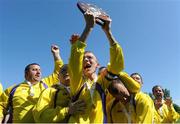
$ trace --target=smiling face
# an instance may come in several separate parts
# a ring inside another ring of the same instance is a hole
[[[159,86],[154,86],[153,89],[153,95],[155,96],[155,100],[156,99],[162,100],[164,96],[164,94],[163,89]]]
[[[36,83],[40,81],[41,79],[41,70],[39,65],[35,64],[33,66],[33,64],[29,66],[28,67],[25,72],[25,76],[26,80],[32,83]]]
[[[88,77],[89,77],[94,73],[95,73],[97,68],[99,65],[97,59],[94,55],[93,53],[89,52],[85,52],[83,60],[83,74]]]

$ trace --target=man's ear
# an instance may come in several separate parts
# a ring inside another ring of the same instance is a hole
[[[100,66],[99,62],[98,64],[97,62],[97,68],[101,67]]]
[[[28,73],[30,72],[26,72],[25,74],[25,78],[27,81],[29,76]]]

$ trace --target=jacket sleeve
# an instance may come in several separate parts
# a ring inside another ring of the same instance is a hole
[[[119,72],[121,73],[119,75],[121,80],[126,87],[131,93],[135,93],[139,92],[141,87],[139,83],[130,77],[127,73],[123,72]]]
[[[169,108],[167,107],[169,111],[168,117],[171,122],[176,122],[179,118],[180,120],[180,116],[179,113],[176,112],[173,106],[173,103]]]
[[[69,65],[68,63],[69,69],[69,73],[71,81],[70,86],[71,91],[72,95],[75,95],[80,89],[83,84],[83,76],[82,78],[83,74],[83,58],[86,45],[86,44],[80,41],[75,42],[77,43],[72,44],[70,56],[69,61]]]
[[[124,68],[124,59],[123,52],[121,46],[117,43],[116,43],[110,47],[110,63],[108,63],[108,67],[107,65],[108,71],[109,71],[113,73],[114,74],[119,74]]]
[[[49,122],[53,123],[51,122],[62,122],[65,118],[68,113],[68,107],[56,106],[56,108],[54,108],[54,96],[56,92],[56,89],[52,88],[47,88],[49,89],[45,89],[40,96],[40,97],[37,103],[34,107],[33,110],[33,114],[35,121],[36,122],[40,123],[42,122],[46,123]]]
[[[13,87],[10,87],[8,88],[1,94],[0,99],[0,118],[3,118],[5,113],[7,113],[7,108],[9,95],[12,88]]]
[[[124,61],[123,52],[121,47],[117,42],[111,46],[110,49],[110,61],[107,66],[108,71],[114,74],[118,75],[124,68]],[[97,82],[101,84],[101,85],[104,89],[108,88],[108,87],[110,83],[110,82],[103,77],[102,76],[98,76],[98,80]]]
[[[60,69],[63,65],[63,61],[61,60],[57,60],[56,62],[55,60],[55,65],[53,73],[47,77],[43,78],[42,81],[46,83],[48,86],[49,87],[53,85],[58,83],[59,81],[58,76]]]
[[[153,100],[150,97],[150,96],[142,92],[138,92],[135,96],[135,100],[136,112],[137,115],[136,120],[137,123],[153,123],[154,111],[155,111],[154,104]]]

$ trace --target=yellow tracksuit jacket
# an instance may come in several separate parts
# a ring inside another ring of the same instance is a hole
[[[120,71],[119,76],[121,79],[122,82],[123,80],[123,83],[126,87],[131,93],[135,93],[139,92],[140,88],[140,85],[133,79],[125,72],[121,72]],[[113,98],[113,97],[107,90],[106,92],[106,104],[108,104]]]
[[[107,117],[108,123],[128,123],[128,118],[130,119],[129,123],[135,123],[136,121],[136,115],[135,108],[133,104],[128,103],[125,105],[124,106],[121,102],[117,102],[117,103],[113,105],[113,103],[115,100],[115,98],[114,98],[108,103],[107,108]]]
[[[45,89],[41,94],[39,99],[37,103],[34,107],[33,109],[33,113],[35,121],[35,122],[42,123],[55,123],[62,122],[66,123],[67,122],[66,117],[67,117],[69,108],[68,107],[71,99],[70,95],[70,91],[68,91],[66,87],[58,84],[56,87],[57,88],[52,87]],[[55,94],[57,95],[55,100]]]
[[[0,85],[0,97],[3,92],[3,88],[1,82]]]
[[[22,82],[17,88],[14,94],[13,99],[13,122],[16,123],[21,123],[34,122],[33,114],[32,113],[32,109],[37,102],[41,92],[45,89],[45,88],[42,83],[39,82],[34,85],[32,85],[32,87],[34,90],[34,96],[30,96],[30,86],[26,83],[28,82]],[[49,87],[59,82],[58,76],[60,68],[63,64],[63,60],[59,60],[55,62],[55,68],[53,73],[47,77],[43,78],[42,81]],[[4,118],[3,117],[6,112],[6,109],[8,102],[9,95],[12,88],[11,86],[10,88],[6,89],[2,96],[0,100],[0,117]]]
[[[86,45],[86,44],[80,41],[78,41],[72,45],[71,51],[71,55],[69,61],[69,72],[71,81],[70,85],[71,93],[72,96],[76,94],[80,89],[85,82],[86,82],[88,86],[83,89],[80,95],[79,99],[81,99],[85,101],[87,105],[87,109],[85,111],[86,113],[82,115],[77,115],[71,116],[69,122],[72,123],[102,123],[103,121],[103,112],[101,98],[97,90],[95,90],[95,82],[88,79],[83,78],[83,71],[82,73],[83,67],[83,58]],[[109,71],[115,74],[119,74],[123,80],[124,79],[126,81],[127,85],[132,92],[136,92],[140,90],[140,85],[136,82],[135,81],[129,82],[128,81],[126,74],[122,73],[120,73],[124,68],[124,61],[123,56],[122,49],[118,43],[115,44],[110,47],[110,62],[107,67]],[[108,81],[104,78],[99,76],[97,80],[97,81],[102,87],[105,90],[109,85]]]
[[[135,98],[136,114],[137,114],[136,117],[136,123],[153,123],[154,121],[154,112],[155,110],[154,103],[150,96],[147,94],[140,91],[141,92],[139,92],[135,94]]]
[[[107,111],[108,115],[107,115],[109,124],[110,123],[128,123],[128,118],[130,118],[131,123],[153,123],[154,115],[153,116],[154,109],[153,102],[151,98],[146,94],[142,92],[137,92],[139,93],[134,94],[134,104],[132,101],[130,104],[130,102],[125,105],[124,105],[120,102],[119,102],[112,107],[112,105],[115,99],[112,99],[110,103],[107,106]]]
[[[159,109],[155,111],[155,123],[171,123],[176,122],[179,118],[180,120],[180,115],[176,112],[172,104],[169,108],[164,102],[163,104]]]

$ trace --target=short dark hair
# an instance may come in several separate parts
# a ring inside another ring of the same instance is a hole
[[[98,75],[100,75],[100,74],[103,69],[107,69],[106,68],[105,66],[100,66],[102,67],[99,67],[98,71]]]
[[[112,80],[108,88],[109,92],[109,93],[113,95],[114,94],[118,94],[119,92],[117,88],[116,86],[115,88],[115,84],[121,84],[125,87],[121,80],[119,79],[121,78],[117,78],[113,80]]]
[[[60,69],[60,73],[63,74],[63,73],[68,71],[68,64],[64,64]]]
[[[92,53],[93,55],[93,52],[91,51],[85,51],[84,54],[88,53]]]
[[[136,73],[133,73],[129,76],[131,77],[135,75],[138,75],[141,79],[143,85],[143,80],[141,75],[139,73],[135,72]]]
[[[86,51],[85,50],[84,55],[87,53],[89,53],[93,54],[93,55],[95,58],[97,63],[99,64],[98,59],[92,51]]]
[[[30,66],[35,65],[41,66],[37,63],[30,63],[32,64],[28,64],[25,68],[24,72],[25,74],[29,71],[30,67]]]
[[[164,88],[163,90],[162,86],[158,85],[154,85],[156,86],[153,86],[152,90],[153,94],[154,92],[157,87],[160,87],[164,93]]]

